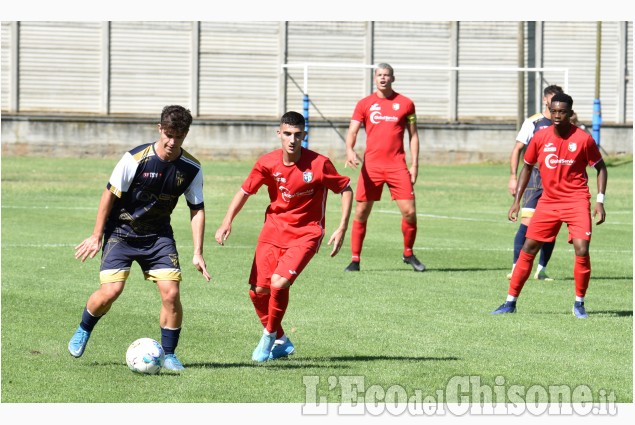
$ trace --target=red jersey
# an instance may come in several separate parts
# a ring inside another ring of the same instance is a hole
[[[257,240],[285,248],[302,245],[309,247],[317,252],[324,235],[326,204],[328,189],[338,194],[349,186],[350,178],[339,174],[330,160],[326,157],[308,149],[302,149],[299,161],[289,167],[283,163],[282,150],[277,150],[264,155],[258,159],[241,187],[244,193],[251,195],[256,193],[263,184],[267,186],[271,204],[266,208],[265,222]]]
[[[543,184],[543,194],[539,202],[541,204],[547,204],[551,207],[564,207],[587,206],[591,196],[588,187],[588,176],[586,172],[586,166],[593,166],[603,160],[600,151],[592,137],[583,130],[573,125],[568,135],[563,138],[557,136],[552,125],[535,133],[525,152],[524,161],[530,165],[538,164]]]
[[[398,161],[405,162],[405,154],[403,145],[405,128],[408,123],[416,122],[415,104],[408,98],[395,92],[389,98],[381,98],[375,93],[360,100],[357,104],[351,119],[363,123],[367,135],[364,162],[369,163],[374,167],[386,168],[394,165]]]

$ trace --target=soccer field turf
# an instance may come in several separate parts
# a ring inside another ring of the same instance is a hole
[[[99,257],[82,263],[74,259],[74,247],[92,232],[99,198],[116,160],[2,157],[2,403],[164,403],[306,403],[311,393],[337,404],[345,395],[344,376],[362,380],[364,389],[398,387],[409,396],[419,392],[454,403],[464,396],[473,401],[491,401],[491,392],[454,391],[451,383],[471,377],[485,387],[500,389],[561,386],[572,390],[588,386],[596,403],[612,393],[618,403],[632,403],[633,354],[632,159],[610,161],[606,200],[607,222],[594,230],[591,246],[592,275],[586,301],[589,320],[577,320],[571,313],[574,295],[572,246],[566,243],[566,227],[561,230],[548,271],[554,282],[527,281],[515,315],[493,316],[489,313],[505,300],[516,224],[506,220],[511,198],[507,191],[508,165],[502,164],[431,166],[422,163],[416,188],[419,229],[414,252],[429,270],[417,274],[401,261],[402,240],[399,211],[386,190],[370,216],[359,273],[342,272],[350,260],[350,227],[341,253],[332,259],[326,243],[340,217],[339,197],[330,192],[327,207],[327,226],[325,244],[292,287],[289,307],[283,323],[298,352],[289,359],[254,365],[250,354],[260,338],[261,327],[247,294],[247,282],[254,249],[268,199],[264,188],[252,198],[234,221],[233,232],[223,248],[212,239],[230,201],[250,169],[252,162],[203,162],[207,220],[205,258],[213,280],[209,284],[193,269],[189,214],[182,198],[172,218],[183,270],[182,295],[184,322],[178,352],[186,371],[139,377],[128,370],[124,356],[129,343],[142,336],[160,340],[158,320],[160,298],[154,284],[144,281],[139,267],[134,265],[125,291],[95,329],[82,358],[71,358],[66,344],[78,325],[87,298],[98,286]],[[357,181],[357,171],[343,168],[342,161],[334,161],[337,168]],[[589,169],[590,189],[595,196],[595,170]],[[386,391],[388,400],[403,393]]]

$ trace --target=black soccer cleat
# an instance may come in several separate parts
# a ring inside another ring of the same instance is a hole
[[[343,270],[346,272],[360,271],[360,263],[358,262],[353,261]]]
[[[402,258],[404,263],[408,264],[412,266],[414,271],[417,272],[424,272],[426,269],[425,265],[418,260],[414,254],[410,256],[403,256]]]

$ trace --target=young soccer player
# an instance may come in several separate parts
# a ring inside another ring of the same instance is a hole
[[[508,213],[509,220],[516,221],[522,195],[528,183],[533,166],[538,163],[543,183],[543,194],[538,203],[527,231],[527,236],[512,274],[507,300],[491,314],[515,313],[517,300],[524,285],[530,275],[535,257],[542,245],[555,239],[563,222],[567,224],[569,235],[568,242],[574,245],[575,256],[573,272],[575,286],[575,299],[572,314],[581,319],[588,317],[584,304],[585,295],[590,281],[591,269],[589,250],[592,231],[592,221],[590,209],[590,196],[586,166],[593,166],[597,171],[597,198],[594,204],[593,217],[597,217],[596,225],[602,224],[606,218],[604,199],[607,182],[607,169],[598,147],[592,137],[581,129],[571,124],[573,99],[565,93],[557,93],[551,98],[550,111],[553,125],[536,133],[528,147],[524,157],[525,164],[521,172],[514,201]]]
[[[295,348],[282,327],[282,321],[288,306],[290,287],[317,252],[324,236],[326,203],[328,190],[341,194],[342,210],[340,223],[328,241],[328,245],[332,245],[331,258],[339,252],[347,229],[352,203],[352,190],[349,185],[350,179],[339,174],[328,158],[301,146],[305,133],[305,119],[300,113],[289,111],[282,116],[277,134],[281,142],[281,148],[260,157],[230,204],[225,217],[215,236],[217,242],[222,246],[231,233],[233,220],[245,204],[250,196],[256,193],[263,185],[267,186],[270,201],[256,247],[249,282],[250,286],[249,295],[264,329],[260,341],[253,352],[252,359],[258,363],[294,354]]]
[[[417,220],[414,187],[418,174],[419,137],[417,128],[415,106],[410,99],[394,91],[391,84],[395,81],[393,68],[389,64],[381,63],[376,66],[374,77],[377,90],[357,103],[350,123],[346,141],[346,166],[357,168],[359,161],[354,149],[358,133],[363,124],[367,135],[365,152],[356,190],[356,205],[351,235],[352,262],[344,269],[348,272],[360,271],[361,253],[367,227],[367,221],[375,202],[380,200],[384,184],[386,184],[402,215],[401,226],[403,237],[403,262],[412,266],[415,272],[425,272],[425,265],[421,263],[413,253],[413,248],[417,233]],[[404,146],[404,132],[408,130],[411,166],[407,167]]]
[[[185,368],[175,354],[180,335],[183,313],[180,297],[181,270],[170,218],[180,196],[184,195],[189,208],[194,250],[192,263],[206,280],[210,280],[203,254],[205,219],[203,196],[203,173],[199,162],[182,148],[192,120],[191,112],[178,104],[163,108],[158,126],[159,138],[156,142],[141,145],[125,153],[114,169],[101,197],[93,234],[75,247],[75,257],[83,262],[88,258],[93,258],[103,246],[100,273],[100,287],[89,297],[82,315],[81,323],[67,346],[72,356],[81,357],[96,323],[108,312],[123,290],[134,260],[140,265],[147,280],[156,282],[162,301],[160,319],[161,343],[166,355],[164,367],[171,370],[181,370]]]
[[[515,197],[518,182],[517,177],[517,171],[521,154],[529,143],[536,132],[547,127],[552,124],[551,117],[549,110],[552,97],[557,93],[562,92],[562,87],[555,85],[551,85],[544,88],[543,93],[543,111],[526,118],[517,136],[515,145],[510,156],[510,177],[508,187],[510,194]],[[512,272],[526,237],[526,232],[543,190],[539,169],[536,165],[532,171],[531,177],[522,199],[521,222],[515,235],[513,257]],[[554,280],[546,274],[546,268],[552,255],[556,240],[544,243],[541,249],[539,261],[534,279],[549,281]],[[511,271],[506,278],[511,279]]]

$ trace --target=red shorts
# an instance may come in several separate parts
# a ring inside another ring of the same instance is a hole
[[[398,200],[415,199],[414,189],[411,180],[411,175],[406,167],[395,169],[388,169],[377,167],[368,169],[364,163],[361,170],[356,189],[356,201],[380,201],[384,184],[388,185],[391,195],[392,200]]]
[[[571,244],[573,239],[591,240],[592,224],[590,211],[590,207],[584,208],[578,207],[563,209],[551,209],[539,205],[536,209],[527,230],[526,237],[537,241],[548,242],[554,241],[563,222],[568,225],[568,242]]]
[[[314,250],[305,246],[301,246],[286,248],[281,248],[271,244],[258,241],[252,267],[249,282],[252,285],[269,288],[271,284],[271,278],[273,274],[278,274],[293,283],[315,254]]]

